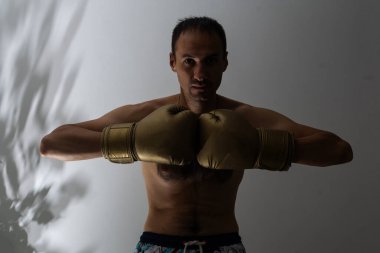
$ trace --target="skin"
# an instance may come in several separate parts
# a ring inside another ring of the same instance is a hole
[[[139,121],[156,109],[166,104],[180,104],[185,106],[195,113],[200,114],[217,108],[230,109],[244,117],[254,127],[283,130],[293,133],[295,140],[296,150],[293,162],[303,164],[322,167],[352,161],[352,151],[350,145],[335,134],[296,123],[292,120],[274,111],[249,105],[221,96],[216,93],[220,85],[223,73],[228,66],[227,53],[223,51],[221,41],[215,33],[207,33],[196,30],[188,30],[181,34],[176,44],[176,53],[170,53],[170,67],[177,75],[180,86],[180,93],[166,97],[118,108],[97,119],[80,123],[60,126],[42,139],[40,147],[41,155],[47,157],[67,161],[88,159],[102,157],[100,146],[101,133],[104,127],[110,124]],[[244,174],[244,170],[213,170],[204,168],[199,165],[178,167],[142,162],[142,169],[149,202],[149,211],[143,230],[162,234],[186,236],[197,235],[212,235],[239,231],[234,211],[237,190]]]

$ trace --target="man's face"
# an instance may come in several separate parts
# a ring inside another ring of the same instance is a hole
[[[198,30],[188,30],[181,34],[176,43],[175,55],[170,54],[170,64],[173,71],[176,72],[182,91],[186,99],[195,101],[206,102],[215,96],[216,92],[220,85],[223,73],[226,69],[228,64],[227,57],[227,52],[224,52],[221,40],[216,33],[212,33],[202,32]]]

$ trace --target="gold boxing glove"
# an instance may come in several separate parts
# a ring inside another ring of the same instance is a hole
[[[143,119],[136,123],[126,123],[110,125],[105,128],[102,133],[102,142],[101,147],[103,156],[112,162],[119,163],[131,163],[135,161],[142,161],[173,165],[184,165],[189,163],[195,159],[196,132],[197,128],[197,116],[192,112],[184,107],[176,105],[166,105],[154,111]]]
[[[294,139],[290,132],[257,128],[252,127],[248,121],[234,111],[221,109],[202,114],[199,119],[200,137],[200,150],[197,156],[198,163],[203,167],[215,169],[239,169],[258,168],[270,170],[280,170],[278,171],[288,170],[291,164],[294,152]]]

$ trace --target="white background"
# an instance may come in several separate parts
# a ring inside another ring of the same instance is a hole
[[[275,110],[298,122],[335,133],[352,144],[354,159],[352,163],[323,168],[295,165],[286,174],[255,170],[247,171],[238,194],[236,212],[242,238],[248,252],[273,253],[277,252],[294,253],[379,252],[380,224],[380,160],[379,156],[380,68],[379,3],[375,1],[300,0],[210,1],[161,1],[89,0],[79,29],[71,46],[72,57],[82,59],[72,93],[67,98],[68,105],[78,121],[93,119],[117,107],[177,93],[178,85],[176,77],[169,67],[169,56],[171,32],[179,17],[206,15],[217,19],[225,28],[229,54],[229,67],[225,73],[219,94],[257,106]],[[65,174],[68,178],[79,176],[89,185],[88,193],[81,199],[72,203],[57,221],[49,225],[43,232],[43,240],[58,252],[131,253],[142,232],[147,208],[145,190],[139,163],[131,165],[114,165],[102,159],[93,160],[66,163]],[[51,125],[52,130],[59,125]]]

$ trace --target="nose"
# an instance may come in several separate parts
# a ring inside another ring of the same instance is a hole
[[[194,69],[194,79],[198,81],[205,81],[203,80],[207,79],[206,71],[205,66],[201,63],[200,63],[196,65]]]

